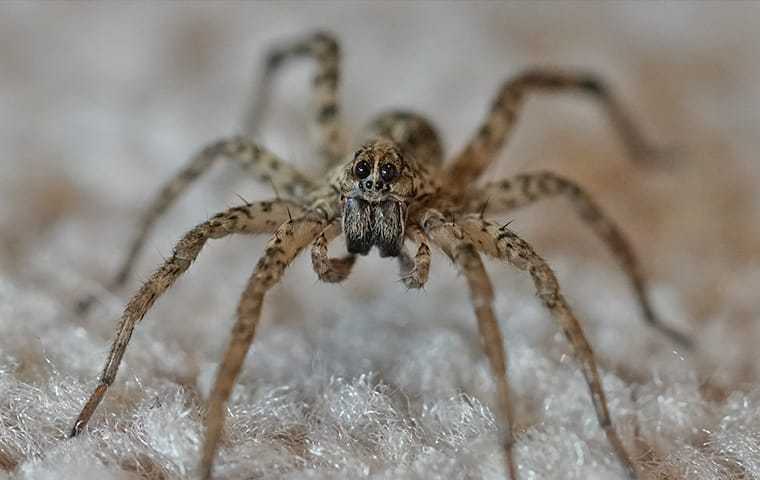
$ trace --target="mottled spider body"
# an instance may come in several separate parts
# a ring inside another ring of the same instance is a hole
[[[115,339],[98,384],[73,426],[72,437],[82,431],[113,381],[134,328],[158,298],[189,268],[208,240],[235,234],[272,234],[238,304],[236,322],[209,397],[200,476],[209,479],[222,432],[226,404],[256,332],[265,293],[280,281],[287,266],[310,244],[313,268],[323,282],[340,282],[349,276],[357,254],[365,255],[375,246],[381,256],[398,257],[403,283],[410,288],[421,288],[428,279],[432,245],[449,257],[467,282],[481,339],[495,379],[507,476],[515,480],[518,472],[513,456],[513,416],[507,380],[507,360],[500,328],[493,309],[493,288],[482,263],[482,255],[502,260],[531,276],[539,298],[557,321],[571,345],[587,382],[600,425],[629,477],[636,478],[636,469],[612,424],[593,354],[578,322],[564,298],[554,273],[532,247],[512,230],[484,219],[485,210],[497,215],[556,195],[567,199],[621,263],[633,287],[646,322],[683,344],[688,340],[660,323],[652,310],[638,262],[625,237],[584,190],[570,180],[548,172],[530,173],[482,185],[474,183],[495,159],[511,133],[526,94],[533,92],[576,91],[593,96],[602,104],[634,159],[651,151],[604,83],[588,74],[558,70],[531,70],[504,83],[484,123],[461,152],[445,165],[440,141],[432,125],[420,115],[406,112],[393,112],[377,116],[367,130],[364,143],[351,154],[341,123],[338,104],[339,46],[331,36],[320,32],[286,45],[270,54],[259,100],[263,100],[274,70],[290,58],[304,56],[316,59],[317,71],[314,80],[317,142],[325,162],[323,178],[313,180],[245,136],[219,140],[202,149],[177,176],[166,184],[144,216],[125,262],[109,287],[116,289],[124,284],[152,226],[184,190],[220,159],[230,159],[283,194],[275,199],[231,208],[192,228],[176,245],[172,255],[150,276],[125,307]],[[340,258],[328,257],[328,244],[344,233],[348,255]],[[410,255],[403,244],[408,241],[417,245],[416,255]],[[89,298],[79,304],[83,311],[92,302]],[[250,121],[247,130],[255,131]]]
[[[438,182],[424,166],[425,156],[418,160],[406,145],[385,137],[380,137],[360,147],[355,153],[353,160],[338,169],[339,174],[333,185],[340,193],[343,210],[343,229],[348,253],[366,255],[373,246],[377,246],[381,257],[396,257],[401,253],[407,221],[407,213],[410,202],[417,203],[438,193]]]

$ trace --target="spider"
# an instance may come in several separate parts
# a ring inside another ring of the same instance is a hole
[[[199,477],[209,479],[225,420],[225,406],[255,335],[265,294],[280,281],[287,266],[310,244],[312,265],[320,281],[340,282],[348,278],[357,257],[377,247],[380,257],[397,257],[403,283],[409,288],[422,288],[428,279],[432,246],[444,252],[466,280],[483,346],[496,383],[497,407],[506,472],[511,480],[518,479],[513,453],[514,435],[504,342],[493,308],[493,288],[482,262],[482,255],[499,259],[531,275],[538,296],[566,335],[583,372],[600,425],[629,478],[637,478],[636,469],[613,426],[593,353],[578,321],[561,292],[553,271],[531,245],[508,227],[484,219],[486,208],[499,214],[552,197],[565,197],[583,220],[604,242],[626,272],[646,322],[685,347],[689,339],[662,324],[652,309],[638,261],[622,232],[582,188],[570,179],[548,172],[528,173],[478,186],[474,183],[496,159],[513,130],[526,95],[536,92],[580,92],[597,100],[605,110],[633,159],[650,158],[653,151],[605,84],[591,73],[543,68],[528,70],[503,83],[484,122],[460,153],[445,165],[443,151],[434,127],[421,115],[403,110],[379,114],[367,127],[360,147],[351,152],[341,121],[338,97],[340,54],[338,43],[330,33],[319,32],[288,42],[269,52],[262,84],[266,89],[274,72],[287,60],[306,56],[318,66],[313,81],[317,140],[325,171],[323,178],[311,179],[245,135],[223,139],[207,145],[163,188],[145,213],[122,267],[109,286],[114,290],[125,283],[154,223],[189,186],[221,158],[231,160],[275,188],[277,198],[230,208],[193,227],[175,246],[172,254],[148,279],[126,305],[99,382],[73,425],[71,437],[81,433],[114,380],[134,328],[155,302],[189,268],[207,241],[233,234],[272,234],[241,296],[234,326],[209,397]],[[328,244],[343,234],[348,255],[337,258],[328,256]],[[407,240],[418,246],[413,256],[404,245]],[[90,297],[79,304],[82,312],[93,302]]]

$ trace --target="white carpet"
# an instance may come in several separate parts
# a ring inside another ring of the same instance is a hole
[[[237,131],[267,44],[318,28],[330,28],[342,38],[345,54],[343,99],[348,123],[357,127],[380,109],[404,105],[430,115],[441,130],[449,153],[462,145],[484,113],[500,82],[526,65],[541,64],[582,65],[605,75],[653,139],[682,148],[676,168],[642,171],[629,163],[598,108],[577,97],[531,99],[515,138],[492,176],[551,167],[585,185],[629,236],[640,255],[659,311],[668,323],[696,339],[695,353],[682,352],[644,326],[623,276],[607,252],[559,200],[512,215],[512,228],[533,242],[553,266],[597,353],[616,427],[648,479],[760,479],[760,295],[760,173],[758,129],[760,107],[759,4],[620,3],[390,4],[83,4],[7,2],[0,5],[0,357],[0,479],[186,479],[197,463],[203,405],[229,330],[238,296],[262,249],[264,238],[240,238],[211,242],[188,273],[147,316],[134,335],[118,377],[84,436],[63,440],[102,368],[121,307],[186,229],[228,206],[273,195],[268,188],[245,179],[233,168],[217,168],[159,223],[129,289],[112,296],[101,290],[123,255],[137,218],[158,187],[205,143]],[[216,478],[349,479],[504,479],[493,414],[494,388],[462,282],[444,256],[434,256],[431,281],[424,292],[408,292],[398,281],[397,264],[372,256],[361,259],[351,280],[337,287],[318,283],[306,258],[301,258],[267,300],[263,324],[232,400]],[[622,471],[598,427],[587,389],[561,333],[537,301],[527,276],[489,261],[510,360],[510,374],[519,421],[517,457],[521,479],[618,479]],[[282,74],[261,139],[274,151],[312,171],[316,163],[306,133],[310,65],[306,61]],[[104,300],[86,319],[70,314],[71,301],[92,290]]]

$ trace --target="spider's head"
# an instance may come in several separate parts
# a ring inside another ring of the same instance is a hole
[[[343,186],[343,192],[345,197],[360,198],[371,203],[381,202],[388,199],[405,200],[412,195],[412,183],[408,164],[401,151],[394,143],[386,140],[376,140],[361,147],[355,152],[354,159],[346,168],[344,177],[347,181]]]
[[[373,246],[377,246],[381,256],[398,256],[403,244],[406,217],[407,203],[414,197],[413,170],[409,162],[395,144],[386,140],[376,140],[360,147],[356,152],[352,161],[346,164],[341,176],[340,189],[343,200],[343,227],[349,253],[367,254]]]

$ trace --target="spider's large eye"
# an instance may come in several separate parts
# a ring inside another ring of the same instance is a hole
[[[386,163],[381,166],[380,171],[380,176],[384,182],[389,183],[393,181],[397,177],[398,173],[397,169],[392,163]]]
[[[356,164],[354,168],[354,172],[357,178],[362,179],[366,178],[371,173],[371,168],[367,161],[361,160]]]

